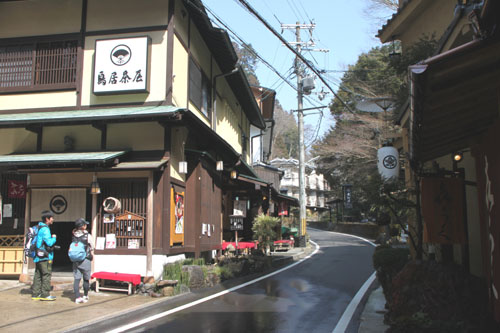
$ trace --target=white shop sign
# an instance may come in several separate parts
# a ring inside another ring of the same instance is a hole
[[[116,39],[96,40],[95,45],[95,54],[93,84],[93,91],[95,95],[104,94],[129,93],[148,93],[148,58],[150,39],[145,36],[139,37]]]

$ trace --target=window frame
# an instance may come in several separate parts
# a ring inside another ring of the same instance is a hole
[[[3,57],[0,55],[0,79],[4,74],[4,78],[11,74],[18,77],[11,81],[9,87],[9,80],[0,81],[0,93],[44,91],[53,90],[67,90],[76,89],[80,74],[79,71],[79,64],[81,56],[81,43],[79,39],[72,36],[65,38],[59,38],[19,39],[15,40],[11,39],[0,42],[0,50],[10,48],[10,53],[5,52]],[[24,58],[19,56],[12,56],[16,51],[16,47],[20,53],[23,47],[25,53]],[[23,81],[18,78],[24,75],[27,83],[29,79],[29,84],[22,85]],[[26,62],[23,64],[16,64],[16,66],[9,66],[9,56],[12,62],[16,63]],[[15,70],[24,67],[25,72]],[[58,48],[56,44],[63,44]],[[59,53],[54,53],[58,50],[62,51]]]
[[[189,100],[207,119],[211,120],[212,112],[212,88],[210,80],[199,65],[197,63],[193,57],[189,57],[188,79],[188,83],[189,89],[188,96]]]

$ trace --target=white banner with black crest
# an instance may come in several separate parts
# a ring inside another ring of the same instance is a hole
[[[383,179],[388,180],[396,179],[399,175],[399,154],[397,149],[390,146],[379,148],[377,153],[378,165],[378,169],[379,173]]]
[[[54,218],[55,222],[73,222],[79,218],[85,218],[86,214],[86,188],[66,188],[62,189],[32,189],[31,214],[31,222],[41,221],[41,212],[45,210],[51,210],[54,214]]]

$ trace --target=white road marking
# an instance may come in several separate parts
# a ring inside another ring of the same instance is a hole
[[[365,282],[361,288],[358,291],[345,310],[336,326],[332,332],[333,333],[344,333],[353,316],[355,311],[367,290],[376,278],[376,273],[374,272]],[[362,240],[372,245],[372,246],[376,246],[376,244],[364,238],[358,236],[336,232],[328,231],[329,232],[340,235],[348,236]],[[323,230],[313,229],[316,230],[321,231]]]
[[[343,333],[346,329],[353,316],[356,309],[364,295],[376,277],[376,273],[374,272],[363,285],[356,294],[349,304],[333,331],[333,333]]]
[[[136,322],[126,325],[117,328],[112,330],[108,331],[108,333],[118,333],[126,331],[148,323],[150,322],[164,317],[191,307],[221,296],[237,290],[262,280],[280,273],[298,265],[304,261],[309,259],[319,251],[320,247],[316,242],[310,241],[316,248],[311,254],[292,264],[283,268],[248,282],[206,297],[192,302],[167,311],[148,317]]]

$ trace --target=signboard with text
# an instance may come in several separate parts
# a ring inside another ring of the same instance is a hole
[[[96,40],[95,45],[95,55],[93,85],[93,91],[95,95],[106,94],[129,93],[143,93],[148,92],[148,59],[149,37],[139,37],[116,39]]]
[[[244,217],[239,215],[231,215],[229,216],[230,220],[230,230],[233,231],[238,231],[243,230],[243,223]]]

